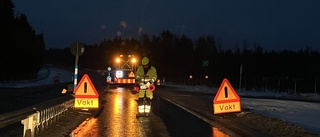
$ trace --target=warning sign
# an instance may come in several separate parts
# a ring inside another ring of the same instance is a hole
[[[214,114],[226,113],[233,112],[240,112],[241,110],[240,99],[239,97],[227,79],[224,79],[217,92],[215,97],[213,101]]]
[[[97,91],[96,90],[89,77],[87,74],[85,74],[80,81],[78,85],[74,91],[75,97],[75,103],[74,107],[77,108],[99,108],[99,96]]]
[[[99,99],[97,98],[75,98],[75,103],[74,107],[77,108],[99,108]]]
[[[135,77],[135,75],[132,71],[129,73],[129,77]]]

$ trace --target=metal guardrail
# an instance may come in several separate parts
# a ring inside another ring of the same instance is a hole
[[[11,112],[5,113],[0,115],[0,128],[2,128],[18,122],[22,119],[23,119],[27,116],[33,113],[35,113],[35,109],[34,111],[31,107],[27,108],[26,108]]]
[[[69,108],[73,107],[74,103],[74,98],[72,98],[65,96],[67,97],[63,97],[55,99],[30,107],[22,109],[12,112],[5,113],[0,115],[0,128],[1,128],[17,123],[21,121],[21,125],[22,123],[24,127],[23,130],[23,137],[33,137],[38,133],[46,129],[53,123],[61,117],[67,112]]]

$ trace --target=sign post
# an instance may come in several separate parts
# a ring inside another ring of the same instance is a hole
[[[74,107],[77,108],[85,109],[90,108],[99,108],[99,96],[97,91],[96,90],[89,77],[86,73],[82,78],[78,85],[74,91],[75,97],[75,102]]]
[[[74,89],[75,89],[77,85],[78,69],[78,62],[79,56],[81,56],[84,52],[84,46],[83,44],[79,42],[74,42],[76,43],[71,44],[70,49],[72,54],[76,57],[75,60],[75,64],[74,79]]]
[[[227,79],[224,79],[218,91],[217,92],[215,97],[213,101],[214,114],[228,113],[233,112],[240,112],[241,110],[240,99],[239,97]]]

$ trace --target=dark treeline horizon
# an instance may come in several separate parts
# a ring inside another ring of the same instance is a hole
[[[235,49],[224,48],[221,40],[217,40],[215,36],[211,35],[200,36],[194,40],[185,35],[176,35],[168,30],[164,30],[158,35],[151,35],[145,34],[140,36],[139,39],[131,38],[114,37],[113,39],[105,39],[91,45],[84,43],[85,47],[85,52],[79,59],[79,69],[83,69],[87,68],[101,70],[106,70],[107,67],[112,66],[113,57],[120,54],[132,54],[140,57],[147,56],[151,59],[151,64],[157,68],[159,77],[174,81],[187,82],[191,74],[194,80],[199,80],[206,81],[207,86],[219,86],[224,78],[227,78],[236,89],[240,84],[240,71],[241,69],[241,82],[242,88],[259,90],[270,89],[280,91],[291,91],[295,89],[300,92],[314,92],[319,84],[320,64],[319,66],[320,55],[318,51],[306,48],[295,51],[284,49],[280,51],[270,50],[264,50],[262,45],[255,43],[251,46],[248,41],[244,39],[242,43],[238,43]],[[0,18],[1,49],[0,52],[1,58],[0,81],[31,79],[35,77],[40,69],[47,64],[51,64],[70,68],[74,67],[75,61],[75,57],[72,55],[69,47],[58,49],[51,48],[46,50],[44,41],[43,34],[37,34],[29,23],[26,14],[14,15],[14,4],[10,1],[1,1],[0,11],[4,11]],[[208,79],[204,78],[208,75]]]
[[[101,70],[106,70],[107,67],[112,66],[112,61],[116,55],[125,54],[123,55],[132,54],[140,57],[147,56],[150,58],[152,64],[157,68],[158,72],[159,78],[173,79],[181,82],[187,80],[191,74],[194,79],[208,81],[207,85],[214,86],[219,86],[224,78],[227,78],[235,87],[239,87],[240,77],[240,68],[242,68],[242,88],[262,90],[271,89],[281,91],[294,90],[294,88],[301,92],[314,92],[314,88],[319,84],[320,65],[316,62],[320,60],[320,55],[318,51],[311,50],[307,47],[297,51],[284,50],[280,51],[271,50],[271,51],[264,50],[260,45],[249,45],[245,39],[240,46],[236,50],[228,49],[224,49],[223,46],[217,44],[215,37],[210,35],[206,36],[200,36],[196,41],[184,35],[179,36],[172,34],[169,30],[165,30],[158,35],[142,35],[139,39],[129,38],[124,39],[120,37],[116,37],[112,40],[108,39],[103,40],[98,44],[89,45],[85,44],[85,52],[79,59],[79,69],[87,68]],[[64,65],[74,65],[74,57],[70,52],[70,48],[62,49],[50,49],[46,51],[46,58],[47,63]],[[204,78],[208,75],[208,79]]]
[[[24,14],[15,15],[14,10],[14,5],[11,0],[0,0],[0,44],[0,61],[1,65],[0,70],[0,82],[4,81],[13,80],[20,80],[36,78],[38,72],[43,66],[43,59],[44,54],[45,46],[43,38],[43,34],[37,34],[36,32],[29,23],[26,15]]]

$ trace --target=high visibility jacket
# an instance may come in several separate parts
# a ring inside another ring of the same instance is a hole
[[[151,66],[147,71],[145,74],[143,66],[139,66],[136,72],[136,77],[135,79],[136,83],[140,85],[141,84],[147,84],[145,83],[150,82],[150,84],[152,84],[156,81],[157,77],[157,72],[155,67]],[[153,92],[147,89],[148,90],[142,89],[140,89],[139,94],[139,98],[143,98],[145,94],[147,95],[145,96],[151,99],[153,98]],[[146,90],[146,93],[145,92]]]
[[[143,66],[139,66],[136,72],[136,76],[135,80],[139,83],[146,82],[144,83],[149,82],[152,84],[157,80],[157,71],[155,67],[151,66],[147,72],[144,72],[144,70]]]

